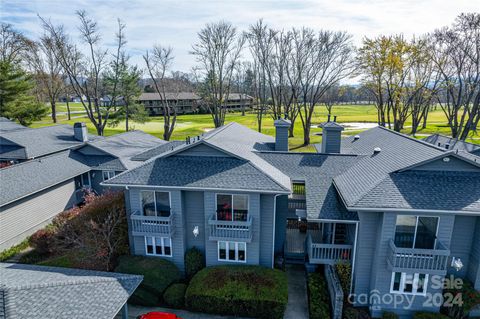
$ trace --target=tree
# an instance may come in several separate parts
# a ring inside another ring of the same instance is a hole
[[[433,42],[431,49],[436,71],[440,74],[439,94],[438,101],[447,118],[452,137],[465,140],[471,131],[475,131],[480,120],[480,14],[476,13],[459,15],[452,27],[447,27],[437,30],[433,34]]]
[[[176,106],[172,101],[171,97],[167,96],[166,85],[167,72],[170,70],[174,58],[173,53],[173,49],[169,47],[163,47],[159,45],[153,47],[152,54],[147,50],[146,54],[143,57],[151,80],[155,89],[156,93],[158,93],[163,113],[164,127],[163,138],[167,141],[170,139],[175,127],[177,115]],[[178,90],[174,90],[177,92],[168,92],[178,96]]]
[[[85,45],[87,53],[84,55],[66,33],[63,26],[55,26],[49,21],[40,17],[42,21],[44,30],[46,34],[52,41],[53,54],[55,58],[62,67],[75,94],[81,98],[81,102],[86,112],[87,116],[96,129],[99,136],[103,135],[104,129],[108,122],[111,111],[116,108],[115,103],[104,106],[101,105],[102,89],[102,76],[104,68],[109,64],[107,60],[108,56],[108,51],[101,46],[101,37],[98,27],[97,22],[89,17],[85,11],[81,10],[76,12],[79,22],[79,29],[82,41],[81,44]],[[119,20],[118,27],[118,31],[116,37],[117,53],[112,56],[114,60],[120,58],[118,52],[122,51],[125,44],[123,33],[125,26]],[[115,88],[111,95],[117,95]],[[119,72],[117,68],[115,72]],[[118,79],[118,75],[114,77]]]
[[[206,25],[198,34],[199,40],[192,48],[191,54],[195,56],[200,65],[200,69],[203,73],[203,77],[205,80],[205,97],[207,100],[207,105],[216,128],[224,125],[227,108],[226,104],[231,90],[235,67],[239,60],[242,49],[246,39],[243,35],[239,35],[235,27],[230,23],[222,21],[220,22]]]
[[[64,79],[62,76],[62,69],[60,64],[53,54],[53,42],[51,38],[45,35],[40,40],[38,43],[32,43],[31,50],[29,50],[27,63],[29,64],[34,74],[33,78],[35,79],[37,86],[43,94],[43,95],[47,97],[50,104],[52,121],[57,124],[56,109],[56,103],[60,95],[64,89]]]

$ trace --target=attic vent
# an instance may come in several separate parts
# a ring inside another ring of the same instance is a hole
[[[449,162],[450,160],[450,158],[448,157],[446,157],[444,158],[443,159],[444,162]]]
[[[377,154],[381,152],[381,148],[379,147],[375,147],[374,150],[374,154]]]
[[[354,138],[354,140],[356,140],[360,139],[360,135],[355,135]]]

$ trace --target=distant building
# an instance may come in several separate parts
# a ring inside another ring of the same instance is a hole
[[[189,114],[194,113],[203,108],[206,112],[206,107],[203,105],[201,97],[195,93],[191,92],[170,93],[166,93],[166,99],[168,100],[169,104],[175,106],[177,114]],[[163,114],[162,108],[162,104],[160,96],[158,93],[142,93],[139,98],[138,101],[144,105],[149,115],[154,116]],[[248,109],[252,107],[254,98],[246,94],[234,93],[230,93],[226,105],[227,109],[240,110],[243,108]]]

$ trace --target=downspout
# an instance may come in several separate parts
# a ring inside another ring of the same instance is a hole
[[[274,196],[273,216],[273,225],[272,248],[272,268],[274,268],[275,250],[275,241],[276,223],[276,203],[277,197],[281,195],[282,194],[276,194]]]
[[[355,239],[353,252],[352,261],[352,270],[351,275],[350,290],[349,294],[351,295],[353,291],[353,282],[354,274],[356,259],[356,252],[357,246],[358,234],[359,222],[356,223]]]

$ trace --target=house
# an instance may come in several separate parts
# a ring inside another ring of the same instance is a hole
[[[127,318],[126,313],[127,301],[141,282],[144,276],[117,273],[65,268],[20,264],[0,263],[0,319],[54,318],[63,319],[74,319],[95,318],[114,319],[118,313],[122,312],[122,318]]]
[[[164,95],[170,105],[175,107],[177,114],[189,114],[197,112],[199,108],[203,107],[202,98],[194,92],[180,92],[176,93],[168,92]],[[142,93],[138,99],[138,101],[144,105],[149,115],[154,116],[163,114],[162,104],[160,96],[158,93]],[[224,107],[230,110],[248,109],[252,107],[254,98],[246,94],[236,93],[230,93]]]
[[[141,164],[141,162],[130,160],[136,155],[166,142],[143,132],[133,131],[106,138],[88,134],[85,123],[76,123],[73,127],[69,125],[61,125],[32,129],[5,120],[0,123],[0,162],[1,166],[0,175],[0,251],[19,243],[34,232],[49,223],[59,213],[83,201],[83,188],[90,188],[99,194],[105,190],[100,183],[116,174]]]
[[[323,123],[322,153],[295,153],[288,150],[288,120],[275,120],[276,138],[261,134],[236,123],[231,123],[186,141],[157,146],[132,159],[144,161],[139,166],[119,174],[100,184],[125,191],[128,216],[130,248],[133,254],[169,259],[183,270],[185,250],[195,246],[204,253],[206,265],[231,264],[252,264],[273,267],[277,256],[282,256],[287,262],[306,263],[308,269],[320,264],[331,265],[340,262],[351,263],[352,279],[349,289],[355,306],[368,307],[374,317],[380,317],[384,311],[392,311],[407,319],[416,311],[439,311],[439,303],[428,302],[440,292],[439,282],[451,274],[467,279],[480,290],[480,158],[470,153],[451,151],[379,126],[342,140],[341,135],[342,127],[334,122]]]
[[[475,155],[480,156],[480,146],[475,144],[470,143],[454,138],[438,134],[434,134],[425,138],[424,141],[444,148],[448,150],[453,150],[464,151]]]

